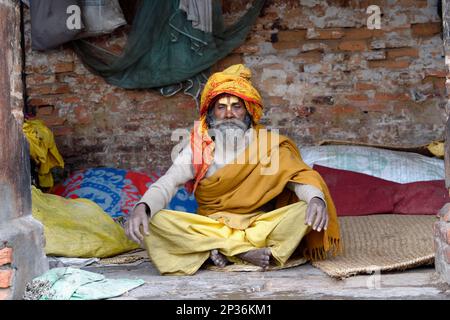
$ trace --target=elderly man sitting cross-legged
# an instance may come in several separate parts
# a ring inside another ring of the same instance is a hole
[[[162,274],[194,274],[209,257],[219,267],[225,266],[228,261],[237,262],[244,261],[266,269],[272,261],[282,267],[296,250],[309,259],[325,259],[329,252],[338,253],[340,245],[339,227],[335,208],[323,179],[303,162],[294,143],[286,137],[267,130],[258,123],[262,114],[262,99],[250,81],[251,71],[242,65],[235,65],[210,77],[202,93],[200,119],[193,128],[189,145],[185,146],[165,175],[150,187],[135,208],[127,222],[126,233],[133,240],[145,245],[152,261]],[[199,205],[197,214],[164,209],[183,183],[193,192]]]

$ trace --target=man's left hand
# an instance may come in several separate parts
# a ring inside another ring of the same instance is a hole
[[[328,226],[329,219],[327,209],[323,200],[317,197],[313,197],[308,204],[306,214],[305,224],[311,226],[312,229],[319,232],[323,229],[326,230]]]

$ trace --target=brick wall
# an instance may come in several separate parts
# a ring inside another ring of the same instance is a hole
[[[371,143],[406,145],[422,144],[442,137],[445,119],[445,79],[446,73],[437,0],[366,1],[338,0],[331,1],[301,0],[270,0],[266,5],[244,45],[216,65],[214,69],[220,69],[234,63],[243,62],[253,70],[255,86],[259,88],[265,103],[263,123],[279,128],[301,145],[312,145],[326,139],[350,140]],[[26,36],[26,67],[27,103],[29,108],[35,108],[38,116],[52,128],[69,170],[102,165],[149,171],[154,169],[165,170],[170,164],[170,150],[175,143],[169,140],[172,129],[189,127],[197,117],[194,101],[180,93],[170,98],[163,98],[154,90],[125,90],[107,84],[84,68],[68,44],[59,50],[42,53],[30,51],[29,21],[28,13],[25,24]],[[366,28],[368,4],[378,4],[382,11],[381,30],[370,30]],[[223,1],[227,21],[232,21],[244,11],[247,1]],[[125,41],[126,29],[97,41],[118,52]]]
[[[10,297],[11,293],[11,289],[10,289],[12,282],[13,271],[11,268],[12,256],[13,248],[3,247],[5,248],[0,249],[0,300],[4,300]]]

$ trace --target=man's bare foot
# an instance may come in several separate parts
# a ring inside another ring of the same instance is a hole
[[[213,249],[215,250],[211,250],[211,252],[210,257],[214,264],[214,265],[219,267],[222,268],[226,266],[228,261],[225,256],[220,253],[217,249]]]
[[[269,267],[271,255],[271,250],[268,248],[263,248],[259,249],[251,250],[250,251],[237,255],[239,258],[252,264],[255,265],[262,267],[263,269],[267,269]]]

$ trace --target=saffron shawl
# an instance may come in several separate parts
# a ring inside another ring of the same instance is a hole
[[[329,218],[328,228],[319,232],[313,230],[305,236],[302,246],[303,254],[311,260],[325,259],[328,253],[335,255],[341,251],[341,247],[339,226],[335,207],[326,184],[319,174],[304,163],[296,146],[291,140],[284,136],[265,131],[263,136],[261,133],[264,126],[258,125],[255,129],[255,138],[251,145],[241,154],[237,158],[235,162],[217,170],[213,175],[200,181],[195,193],[198,204],[198,213],[207,216],[212,215],[217,212],[228,212],[233,215],[238,214],[248,215],[272,200],[277,208],[299,201],[294,192],[285,187],[289,181],[304,184],[313,185],[322,191],[325,196]],[[279,168],[272,174],[261,174],[262,170],[266,169],[272,166],[276,167],[276,160]],[[267,150],[262,157],[258,155],[262,150]]]

